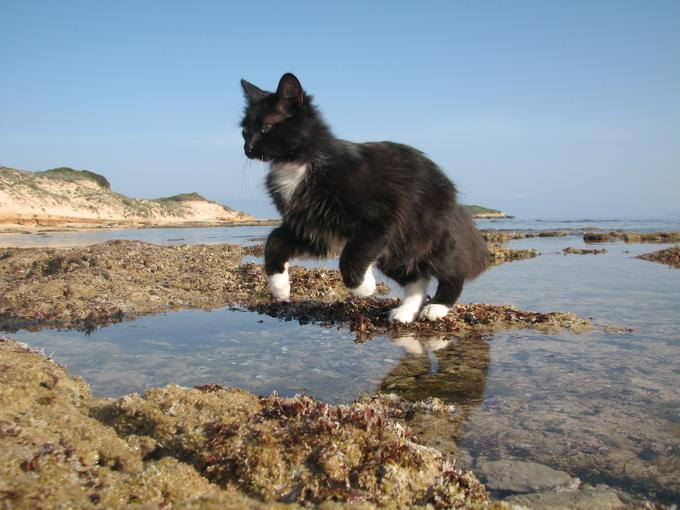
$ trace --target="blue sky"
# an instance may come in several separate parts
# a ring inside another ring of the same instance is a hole
[[[443,168],[459,187],[462,201],[499,208],[523,218],[662,217],[680,211],[680,1],[395,2],[59,1],[0,1],[0,164],[31,171],[66,166],[100,172],[109,178],[114,190],[132,196],[149,198],[191,191],[262,217],[276,216],[262,184],[267,167],[244,158],[238,123],[244,105],[238,79],[245,78],[263,88],[274,89],[282,73],[292,70],[315,99],[337,135],[354,141],[393,140],[419,147]]]

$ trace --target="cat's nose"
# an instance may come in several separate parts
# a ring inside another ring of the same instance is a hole
[[[253,135],[246,143],[247,150],[251,151],[252,152],[259,139],[258,135]]]

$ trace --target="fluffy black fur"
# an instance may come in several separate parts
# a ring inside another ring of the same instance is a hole
[[[465,280],[475,277],[486,268],[488,261],[487,249],[468,212],[456,202],[456,188],[440,169],[421,152],[408,146],[390,142],[354,143],[335,138],[295,76],[287,74],[282,77],[275,93],[266,92],[243,80],[242,85],[247,102],[242,124],[246,155],[250,158],[271,162],[273,167],[267,178],[268,190],[283,219],[281,226],[272,231],[265,246],[265,267],[268,275],[282,273],[286,262],[292,258],[309,255],[323,257],[331,255],[337,247],[341,247],[340,268],[345,285],[351,289],[360,285],[370,264],[375,263],[382,272],[403,286],[422,277],[437,277],[439,284],[436,294],[430,302],[450,306],[459,298]],[[286,165],[307,165],[303,177],[288,199],[276,184],[276,172]]]

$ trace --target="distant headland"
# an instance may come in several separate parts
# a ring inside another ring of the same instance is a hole
[[[511,216],[502,211],[494,209],[484,207],[477,205],[464,205],[474,217],[482,219],[487,218],[495,218],[510,219],[514,217]]]
[[[0,225],[22,227],[47,227],[64,226],[81,227],[160,226],[182,226],[256,221],[255,217],[209,200],[197,193],[186,193],[154,199],[135,199],[113,191],[107,178],[94,172],[63,167],[39,172],[24,171],[0,166]]]

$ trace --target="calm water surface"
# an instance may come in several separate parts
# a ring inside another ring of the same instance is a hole
[[[413,399],[434,395],[459,405],[466,418],[460,436],[450,431],[457,455],[472,468],[481,459],[509,458],[528,459],[561,469],[592,483],[602,482],[674,501],[680,494],[680,270],[632,258],[636,255],[661,249],[669,245],[608,243],[604,255],[561,255],[563,247],[585,247],[579,235],[557,238],[534,238],[509,243],[514,248],[537,248],[541,257],[497,266],[466,286],[461,302],[509,303],[533,311],[570,311],[591,319],[596,326],[590,333],[545,334],[531,331],[509,331],[483,337],[377,338],[358,344],[348,331],[282,321],[240,310],[186,311],[153,316],[104,328],[89,336],[73,331],[20,332],[9,335],[43,351],[88,381],[97,395],[115,396],[171,383],[189,386],[211,382],[241,387],[263,395],[275,390],[284,396],[302,392],[332,402],[349,402],[361,394],[389,390]],[[272,227],[245,227],[237,229],[194,229],[117,231],[150,242],[258,242]],[[79,234],[92,243],[91,233],[54,233],[75,242]],[[651,224],[638,230],[670,230]]]

